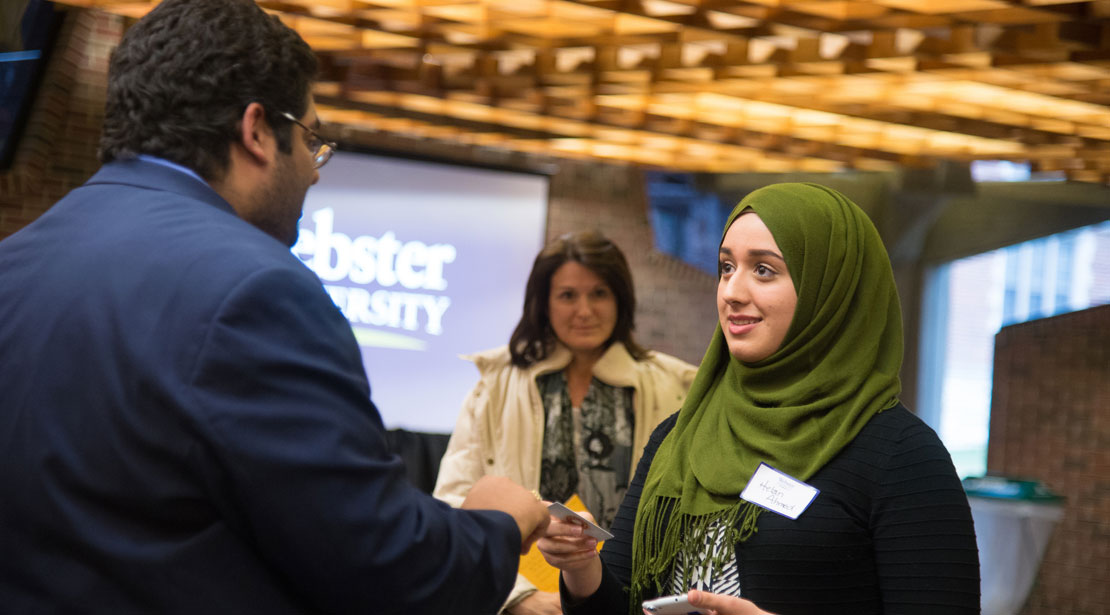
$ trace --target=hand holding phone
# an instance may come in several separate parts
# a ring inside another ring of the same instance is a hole
[[[645,610],[654,615],[704,615],[709,612],[691,605],[688,601],[686,593],[679,595],[672,595],[645,601],[641,604]]]
[[[560,503],[552,503],[547,506],[550,514],[558,519],[565,521],[573,519],[585,525],[584,534],[599,541],[609,540],[613,535],[583,516]]]

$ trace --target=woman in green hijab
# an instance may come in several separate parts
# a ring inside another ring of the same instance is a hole
[[[717,301],[719,322],[682,409],[659,426],[649,441],[601,556],[577,526],[555,521],[538,545],[550,563],[562,569],[562,603],[567,614],[639,613],[642,600],[697,589],[690,598],[722,615],[828,613],[979,613],[978,557],[969,506],[949,456],[936,434],[898,402],[903,345],[900,309],[889,258],[872,223],[858,207],[839,192],[814,184],[777,184],[752,192],[735,207],[727,222],[720,247]]]

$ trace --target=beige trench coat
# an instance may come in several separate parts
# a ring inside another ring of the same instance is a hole
[[[571,352],[560,344],[546,359],[524,369],[512,366],[507,345],[464,357],[476,364],[480,374],[479,382],[464,402],[446,452],[441,462],[434,496],[454,506],[461,505],[472,484],[485,474],[506,476],[529,489],[539,489],[544,423],[544,411],[536,380],[538,376],[563,369],[571,360]],[[620,342],[612,344],[594,366],[593,373],[598,380],[617,387],[632,387],[634,411],[633,453],[629,475],[633,474],[643,448],[657,424],[679,409],[696,372],[696,367],[669,355],[651,351],[644,361],[636,361]],[[537,589],[522,576],[518,577],[505,606],[510,607]]]

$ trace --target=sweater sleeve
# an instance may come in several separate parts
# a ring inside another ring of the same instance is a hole
[[[628,612],[628,588],[631,579],[632,559],[632,541],[636,514],[645,479],[657,449],[677,421],[677,412],[656,426],[646,445],[631,482],[611,527],[614,537],[605,543],[600,554],[603,564],[603,575],[601,584],[594,594],[580,601],[574,601],[568,594],[560,576],[560,591],[564,612],[570,615],[619,615]]]
[[[914,416],[905,413],[908,420],[885,434],[889,439],[889,456],[878,477],[871,513],[871,522],[877,570],[884,612],[905,614],[978,613],[980,608],[980,583],[978,554],[969,504],[948,453],[935,432]]]

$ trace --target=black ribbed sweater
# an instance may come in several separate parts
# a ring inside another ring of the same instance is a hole
[[[756,533],[736,548],[742,595],[765,610],[782,615],[805,614],[945,614],[979,613],[979,562],[969,505],[948,453],[935,433],[901,405],[874,416],[857,437],[807,482],[821,491],[812,504],[796,521],[765,510],[761,513]],[[612,527],[615,537],[605,544],[601,555],[605,572],[600,590],[582,602],[572,603],[563,590],[564,610],[571,615],[623,615],[628,612],[627,588],[631,574],[632,528],[645,476],[660,443],[675,425],[677,413],[660,424],[652,434]]]

